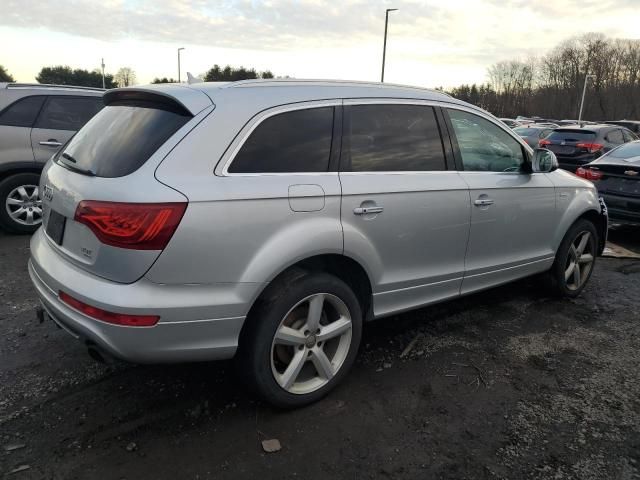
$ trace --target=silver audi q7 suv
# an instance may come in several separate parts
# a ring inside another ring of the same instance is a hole
[[[295,407],[317,400],[341,381],[354,362],[365,322],[478,291],[544,271],[558,293],[576,297],[587,283],[607,235],[606,209],[592,183],[557,169],[557,160],[549,150],[533,150],[491,114],[439,92],[400,86],[332,81],[269,81],[138,87],[112,90],[104,94],[105,107],[44,168],[41,183],[45,224],[32,236],[29,272],[44,308],[40,312],[86,344],[94,357],[110,356],[141,363],[235,358],[255,392],[276,406]]]
[[[32,233],[41,225],[42,211],[38,188],[40,173],[45,163],[64,144],[92,117],[103,107],[102,96],[104,90],[95,88],[37,84],[0,83],[0,228],[13,233]]]

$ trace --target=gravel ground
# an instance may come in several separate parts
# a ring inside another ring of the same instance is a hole
[[[589,286],[578,300],[560,300],[549,297],[538,279],[530,279],[479,294],[367,325],[358,362],[348,379],[322,402],[293,412],[278,411],[253,400],[234,379],[229,362],[167,366],[105,366],[90,360],[82,346],[51,324],[39,324],[33,315],[36,301],[25,267],[28,254],[28,238],[0,235],[0,474],[12,479],[130,479],[323,478],[640,479],[640,260],[600,258]],[[640,230],[618,229],[610,237],[630,249],[640,250]],[[265,454],[260,445],[264,439],[279,439],[282,450]]]

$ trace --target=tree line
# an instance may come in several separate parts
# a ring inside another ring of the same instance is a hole
[[[583,89],[587,75],[594,75],[588,79],[583,116],[584,120],[640,119],[640,40],[610,39],[601,34],[589,33],[578,37],[571,38],[561,43],[546,55],[538,59],[501,61],[489,67],[487,72],[488,80],[485,84],[461,85],[448,91],[454,97],[482,107],[499,117],[513,117],[520,115],[559,119],[577,119]]]

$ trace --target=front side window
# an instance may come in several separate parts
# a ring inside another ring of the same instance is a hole
[[[351,107],[350,124],[347,128],[351,166],[351,170],[355,172],[388,171],[434,171],[445,170],[446,166],[441,136],[433,107],[414,105],[357,105]]]
[[[460,152],[464,171],[511,172],[517,172],[521,170],[525,162],[523,148],[511,135],[490,121],[479,116],[465,111],[450,109],[448,111]]]
[[[328,172],[333,130],[334,107],[319,107],[285,112],[269,117],[259,124],[243,145],[228,169],[228,173],[277,173]]]
[[[101,97],[77,97],[51,96],[48,100],[37,121],[35,127],[45,129],[51,129],[73,131],[77,131],[103,107],[103,103]]]
[[[12,104],[0,113],[0,125],[23,127],[31,127],[33,124],[39,112],[46,97],[42,96],[31,96],[20,99]]]

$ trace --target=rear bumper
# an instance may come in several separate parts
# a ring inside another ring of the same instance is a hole
[[[606,203],[608,211],[609,219],[612,223],[620,223],[634,225],[640,225],[640,199],[636,198],[600,193]]]
[[[230,358],[235,354],[241,329],[252,299],[260,284],[174,285],[156,284],[144,278],[132,284],[120,284],[97,277],[82,270],[68,262],[47,244],[47,240],[39,229],[30,241],[32,254],[28,267],[30,276],[44,309],[51,318],[68,332],[85,343],[94,344],[116,358],[135,363],[163,363],[210,360]],[[109,324],[84,315],[61,301],[57,293],[61,290],[84,302],[109,311],[127,313],[160,314],[160,322],[152,327],[128,327]]]

